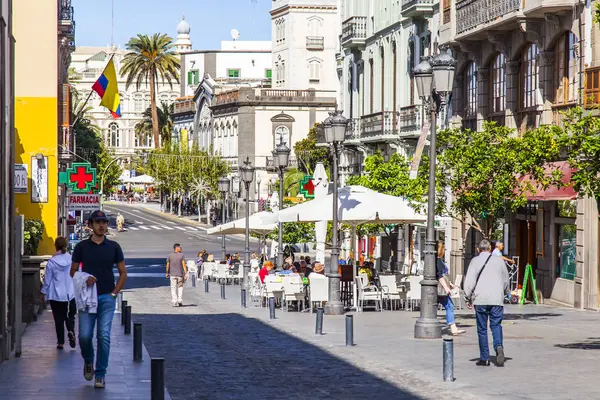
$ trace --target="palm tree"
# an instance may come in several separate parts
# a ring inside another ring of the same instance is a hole
[[[170,105],[164,102],[161,102],[161,106],[157,109],[159,133],[163,143],[164,143],[170,140],[170,135],[174,124],[172,120],[172,116],[174,109],[174,104]],[[144,120],[136,125],[136,134],[151,134],[153,126],[152,119],[152,110],[150,106],[143,114]]]
[[[126,46],[129,51],[124,57],[121,71],[126,77],[126,89],[135,82],[137,90],[143,84],[149,84],[150,88],[150,92],[152,131],[155,147],[159,148],[159,120],[156,99],[156,89],[160,78],[164,84],[165,80],[172,87],[174,81],[179,83],[179,73],[180,63],[176,55],[172,38],[165,34],[154,34],[151,36],[139,34],[137,36],[130,39]]]

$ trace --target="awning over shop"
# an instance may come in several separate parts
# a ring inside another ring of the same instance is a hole
[[[559,169],[562,173],[562,177],[561,182],[566,186],[559,187],[552,185],[544,189],[541,185],[537,184],[530,176],[525,176],[520,179],[522,182],[528,179],[536,190],[536,192],[527,194],[527,199],[535,201],[548,201],[569,200],[573,200],[577,198],[577,194],[571,185],[567,185],[571,182],[572,173],[572,169],[567,161],[549,163],[545,168],[547,176],[550,176],[554,170]]]

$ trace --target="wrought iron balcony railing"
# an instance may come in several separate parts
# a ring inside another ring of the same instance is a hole
[[[456,33],[460,34],[473,29],[482,24],[494,21],[512,12],[519,11],[521,4],[521,0],[464,0],[456,2]]]
[[[398,128],[399,112],[385,111],[363,116],[361,119],[361,123],[362,127],[361,132],[361,140],[370,139],[384,139],[394,137],[398,135]]]
[[[367,18],[362,16],[354,16],[349,18],[342,23],[342,31],[341,42],[342,46],[349,47],[349,48],[354,47],[364,46],[367,35]]]
[[[433,0],[403,0],[401,10],[402,8],[402,15],[405,17],[412,17],[421,15],[426,14],[433,14]]]

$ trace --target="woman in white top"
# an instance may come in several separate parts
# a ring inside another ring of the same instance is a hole
[[[49,300],[54,319],[57,338],[57,349],[63,349],[65,338],[65,325],[68,333],[69,344],[74,349],[76,345],[74,330],[75,316],[77,309],[74,297],[74,288],[72,279],[70,275],[71,261],[71,256],[67,251],[68,242],[66,238],[62,237],[58,237],[55,242],[56,253],[47,263],[44,282],[41,291],[42,302]]]

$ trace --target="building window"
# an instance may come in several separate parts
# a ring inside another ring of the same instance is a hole
[[[560,104],[573,103],[576,99],[577,53],[577,39],[572,32],[567,32],[559,39],[555,47],[555,85],[556,89],[555,98],[555,103]]]
[[[134,111],[137,112],[143,112],[143,101],[141,96],[140,95],[136,95],[134,99]]]
[[[320,35],[320,28],[321,22],[319,18],[317,17],[312,17],[309,21],[308,27],[309,31],[309,36],[314,37],[319,37]]]
[[[227,69],[227,77],[230,78],[240,78],[241,75],[240,70],[241,69]]]
[[[465,118],[471,118],[476,117],[477,113],[477,99],[478,95],[477,88],[477,66],[474,62],[470,62],[466,69],[465,81],[466,85],[466,97]]]
[[[505,57],[504,53],[498,53],[490,67],[491,85],[492,85],[491,110],[492,114],[497,113],[502,113],[505,111],[506,99],[506,88]]]
[[[276,44],[279,45],[285,43],[285,19],[281,18],[275,21],[276,27]]]
[[[536,93],[538,86],[538,79],[537,56],[539,52],[537,45],[532,43],[522,52],[521,67],[521,77],[520,81],[521,95],[521,100],[520,104],[522,109],[526,109],[538,106],[537,93]]]
[[[272,69],[265,69],[265,78],[270,80],[271,78],[272,80]]]
[[[199,70],[190,70],[192,71],[188,71],[187,78],[187,84],[190,85],[198,85],[199,83]]]
[[[318,82],[320,79],[320,74],[321,64],[319,61],[313,60],[309,62],[309,81],[314,82]]]
[[[285,144],[288,148],[291,148],[290,143],[290,136],[289,129],[285,126],[278,126],[275,131],[275,145],[277,145],[281,143]]]
[[[111,147],[120,147],[120,131],[119,127],[117,123],[110,123],[108,129],[108,146]]]
[[[556,268],[556,276],[565,279],[574,280],[576,276],[576,237],[577,229],[575,224],[558,224],[556,225],[558,236],[557,238],[558,242],[556,248],[558,253],[557,255],[558,262]]]

